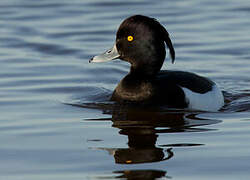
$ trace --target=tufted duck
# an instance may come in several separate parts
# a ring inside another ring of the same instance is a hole
[[[175,52],[167,30],[156,20],[152,18],[140,15],[135,15],[124,20],[117,31],[115,44],[111,49],[100,55],[93,57],[89,62],[103,62],[119,58],[120,59],[129,62],[131,66],[129,74],[124,77],[120,82],[113,93],[111,100],[122,103],[126,102],[144,104],[150,104],[165,105],[171,108],[184,108],[207,111],[218,111],[224,104],[224,98],[222,93],[214,82],[204,77],[202,77],[192,73],[180,71],[160,71],[166,55],[165,42],[167,46],[173,63],[175,59]]]

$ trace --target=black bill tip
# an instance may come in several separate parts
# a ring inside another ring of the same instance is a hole
[[[89,61],[90,64],[93,60],[93,59],[92,57]]]

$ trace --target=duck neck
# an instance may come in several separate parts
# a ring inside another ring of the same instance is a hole
[[[159,71],[155,71],[153,67],[152,69],[152,66],[144,65],[146,66],[135,67],[132,65],[130,69],[130,73],[128,73],[132,76],[133,76],[144,79],[148,79],[154,77],[158,72]]]

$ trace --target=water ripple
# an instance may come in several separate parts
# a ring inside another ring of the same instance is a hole
[[[41,1],[25,0],[1,0],[0,5],[0,60],[1,64],[0,79],[0,90],[1,132],[0,141],[3,142],[0,149],[1,157],[0,173],[4,177],[18,179],[45,179],[52,178],[56,179],[117,178],[141,177],[144,179],[170,177],[178,179],[247,179],[249,175],[249,123],[250,95],[249,74],[250,60],[249,45],[250,40],[249,31],[250,25],[249,21],[250,3],[246,0],[165,1],[138,0],[134,1],[88,0],[45,0]],[[117,28],[123,19],[134,14],[142,14],[152,16],[162,23],[168,30],[176,51],[176,62],[173,66],[167,58],[163,68],[191,71],[212,79],[223,89],[227,105],[219,113],[191,112],[161,109],[143,109],[122,107],[108,101],[116,85],[129,72],[129,64],[118,60],[101,64],[89,64],[88,60],[93,56],[102,52],[113,45]],[[153,169],[156,164],[159,170]],[[102,141],[87,141],[96,139]],[[119,163],[128,165],[122,167]]]

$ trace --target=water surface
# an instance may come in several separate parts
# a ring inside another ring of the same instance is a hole
[[[160,1],[138,0],[134,1],[84,0],[52,0],[35,1],[29,0],[0,0],[0,61],[1,65],[0,78],[0,143],[0,179],[25,180],[54,179],[183,179],[246,179],[250,176],[250,123],[250,43],[249,28],[250,2],[246,0],[226,0],[218,1],[212,0]],[[161,108],[141,108],[117,106],[108,100],[117,83],[128,71],[130,65],[120,61],[98,64],[88,64],[89,58],[113,46],[116,31],[122,20],[134,14],[141,14],[151,16],[159,20],[168,29],[176,51],[176,62],[173,66],[167,58],[163,69],[176,69],[194,72],[212,79],[223,89],[227,104],[219,113],[180,111]]]

